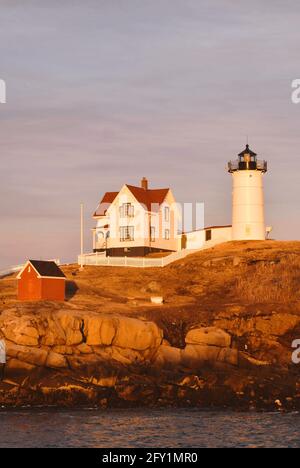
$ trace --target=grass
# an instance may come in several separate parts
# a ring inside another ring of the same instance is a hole
[[[241,300],[254,304],[259,303],[272,303],[276,302],[284,304],[292,303],[300,300],[300,256],[291,254],[274,261],[275,260],[262,261],[246,267],[242,275],[239,275],[234,281],[232,293]]]

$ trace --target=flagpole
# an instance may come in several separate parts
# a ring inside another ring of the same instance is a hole
[[[81,227],[80,232],[81,230],[80,237],[81,248],[81,252],[80,259],[81,257],[80,265],[80,269],[82,270],[84,266],[83,253],[84,255],[84,207],[83,203],[81,203],[80,208],[80,216],[81,220],[80,221]]]

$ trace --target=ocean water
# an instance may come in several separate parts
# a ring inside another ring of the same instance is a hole
[[[0,447],[65,447],[126,448],[181,448],[224,447],[288,447],[295,448],[300,447],[300,413],[244,413],[203,411],[187,409],[176,410],[172,409],[164,410],[111,410],[101,411],[85,409],[87,410],[0,410]]]

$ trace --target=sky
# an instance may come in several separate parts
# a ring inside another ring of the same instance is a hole
[[[226,171],[226,164],[244,148],[248,134],[250,147],[269,163],[269,171],[265,177],[266,223],[273,226],[273,236],[279,239],[300,239],[300,157],[300,105],[291,103],[292,81],[300,77],[299,44],[300,3],[295,0],[255,0],[249,1],[222,0],[71,0],[0,0],[0,78],[6,81],[8,103],[0,105],[0,268],[24,262],[28,258],[58,258],[63,262],[75,261],[80,248],[79,225],[80,202],[85,205],[85,251],[92,250],[92,214],[105,191],[118,191],[124,183],[138,185],[143,176],[148,177],[151,187],[171,187],[179,202],[205,202],[206,225],[231,224],[231,177]]]

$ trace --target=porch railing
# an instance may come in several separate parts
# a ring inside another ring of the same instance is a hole
[[[135,257],[107,257],[102,253],[83,254],[82,258],[80,254],[78,257],[78,264],[94,266],[105,266],[128,267],[148,268],[155,267],[164,267],[174,262],[194,253],[210,248],[218,243],[213,241],[207,241],[201,248],[192,250],[187,249],[172,253],[167,256],[159,258]]]

